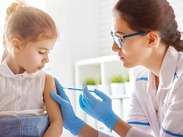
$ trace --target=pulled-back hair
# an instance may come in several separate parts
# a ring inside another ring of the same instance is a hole
[[[129,27],[134,30],[139,31],[149,32],[150,31],[158,31],[161,35],[162,41],[168,46],[172,46],[178,51],[183,51],[183,41],[179,38],[181,38],[181,34],[178,30],[178,26],[176,21],[175,19],[175,15],[173,9],[167,0],[119,0],[114,7],[113,10],[114,15],[117,14],[128,23]]]
[[[56,26],[53,20],[48,14],[41,10],[33,7],[27,6],[23,6],[19,3],[12,3],[10,7],[8,7],[6,12],[7,14],[4,31],[4,36],[3,34],[4,39],[4,43],[5,47],[7,43],[8,42],[14,37],[18,38],[23,42],[36,41],[40,39],[48,39],[57,38],[58,36],[57,29],[56,31]]]

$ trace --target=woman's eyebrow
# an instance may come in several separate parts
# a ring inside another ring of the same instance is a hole
[[[116,31],[116,32],[113,33],[115,34],[125,34],[125,33],[120,31]]]

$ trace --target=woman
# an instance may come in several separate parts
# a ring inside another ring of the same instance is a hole
[[[140,65],[144,66],[146,68],[136,77],[135,90],[133,91],[128,120],[127,123],[118,117],[112,110],[111,99],[102,92],[95,90],[95,94],[99,96],[103,101],[97,99],[89,93],[87,87],[83,84],[83,95],[81,95],[79,100],[81,108],[88,114],[94,118],[102,122],[110,129],[115,131],[119,136],[136,137],[147,137],[154,136],[159,137],[179,136],[183,136],[183,91],[183,61],[182,63],[183,55],[183,41],[180,39],[181,35],[177,28],[177,23],[175,20],[175,15],[173,9],[166,0],[119,0],[116,4],[113,10],[113,28],[111,34],[114,40],[113,46],[112,47],[113,51],[117,53],[121,61],[126,68],[131,68]],[[53,92],[52,96],[56,101],[60,103],[63,115],[64,127],[69,130],[73,134],[82,137],[102,137],[107,136],[86,124],[75,115],[67,97],[57,81],[57,90],[60,96],[56,96]]]

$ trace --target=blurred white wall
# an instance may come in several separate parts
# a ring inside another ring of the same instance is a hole
[[[51,58],[50,63],[51,73],[57,77],[60,81],[60,82],[66,86],[73,86],[74,84],[74,79],[73,75],[74,71],[74,63],[75,61],[83,58],[92,57],[96,56],[100,54],[99,47],[97,47],[98,37],[98,28],[97,30],[98,24],[98,11],[97,4],[98,0],[81,0],[77,1],[73,0],[47,0],[46,7],[47,11],[54,19],[57,25],[60,36],[54,49],[53,53],[51,54]]]

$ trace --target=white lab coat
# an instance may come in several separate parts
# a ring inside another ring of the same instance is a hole
[[[169,47],[163,61],[160,72],[159,81],[159,86],[156,90],[155,81],[155,75],[147,70],[145,70],[137,76],[134,91],[132,94],[132,98],[130,108],[129,115],[126,121],[133,126],[127,134],[127,137],[171,137],[175,136],[179,137],[183,137],[183,52],[177,52],[173,47]],[[102,135],[102,133],[99,133],[99,137],[111,137],[107,135]]]

